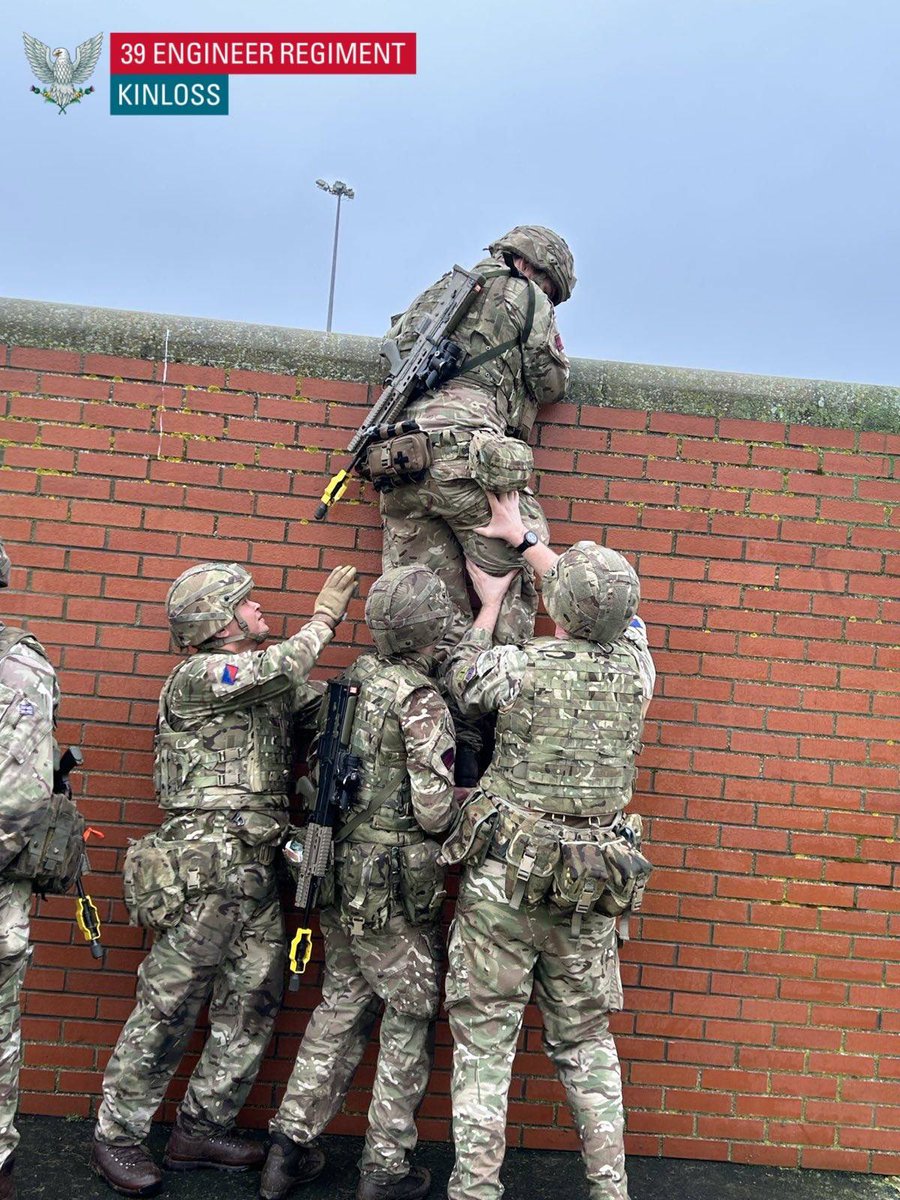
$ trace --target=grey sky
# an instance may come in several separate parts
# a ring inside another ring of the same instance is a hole
[[[324,2],[120,0],[7,0],[0,18],[0,103],[4,120],[0,170],[0,294],[323,329],[335,202],[314,187],[315,177],[343,178],[358,196],[344,208],[334,325],[340,331],[381,335],[390,315],[454,261],[473,264],[487,241],[517,222],[547,223],[565,235],[575,252],[579,287],[558,315],[568,351],[581,356],[900,384],[898,201],[900,5],[894,0],[458,0],[447,4]],[[108,32],[249,30],[409,30],[419,34],[416,77],[231,77],[229,117],[110,117],[108,110]],[[61,116],[36,96],[22,48],[22,31],[69,49],[101,29],[106,36],[94,94]]]

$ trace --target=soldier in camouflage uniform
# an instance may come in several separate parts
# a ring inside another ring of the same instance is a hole
[[[254,581],[238,564],[205,563],[185,571],[168,590],[167,613],[176,644],[198,651],[174,668],[161,691],[156,742],[156,785],[165,820],[159,831],[132,845],[125,862],[125,894],[133,919],[154,929],[158,937],[138,973],[137,1006],[125,1025],[105,1072],[91,1165],[112,1187],[126,1195],[146,1197],[159,1189],[163,1176],[142,1143],[193,1031],[201,1007],[208,1002],[210,1033],[193,1073],[166,1150],[165,1166],[176,1171],[204,1167],[239,1170],[262,1164],[263,1146],[229,1132],[257,1073],[282,997],[285,950],[282,914],[275,889],[274,858],[286,832],[291,719],[297,713],[312,721],[322,691],[308,682],[308,675],[346,610],[355,585],[355,568],[337,567],[318,596],[312,619],[286,641],[262,651],[269,629],[258,604],[248,597]]]
[[[518,488],[522,519],[545,543],[549,537],[541,506],[527,487],[534,461],[527,442],[540,407],[562,399],[570,372],[553,307],[569,298],[575,285],[573,257],[564,239],[542,226],[518,226],[490,245],[490,256],[472,268],[486,277],[485,287],[451,336],[467,355],[459,371],[447,382],[413,402],[402,414],[428,433],[434,460],[421,483],[411,482],[381,494],[381,510],[384,530],[383,567],[420,563],[431,568],[444,580],[456,610],[445,644],[454,646],[472,622],[463,557],[496,576],[517,568],[517,574],[504,599],[495,632],[497,642],[523,644],[532,634],[538,605],[532,568],[501,539],[483,537],[477,531],[490,517],[485,491],[504,492]],[[441,279],[420,295],[394,323],[388,335],[404,354],[415,340],[417,320],[431,309],[445,284]],[[461,727],[456,779],[462,784],[473,784],[478,776],[470,756],[480,740],[471,726]]]
[[[434,644],[445,634],[453,610],[445,587],[434,573],[420,566],[388,570],[370,589],[365,614],[377,651],[358,658],[348,677],[361,686],[349,748],[361,761],[362,783],[342,824],[335,831],[334,881],[320,892],[321,925],[325,941],[324,997],[310,1019],[280,1109],[270,1125],[272,1141],[259,1192],[263,1200],[282,1200],[323,1156],[313,1142],[339,1110],[383,1004],[379,1053],[357,1194],[358,1200],[416,1200],[430,1189],[429,1171],[409,1164],[408,1156],[416,1144],[415,1112],[425,1092],[431,1065],[431,1031],[439,1000],[439,914],[444,895],[437,843],[426,835],[444,833],[455,815],[453,780],[454,732],[449,712],[429,674]]]
[[[643,719],[656,678],[643,624],[635,615],[639,597],[638,577],[621,555],[590,542],[580,542],[558,557],[542,543],[524,551],[543,580],[543,602],[557,624],[556,637],[533,639],[523,647],[492,647],[491,638],[506,582],[469,565],[483,608],[449,662],[450,689],[464,712],[498,712],[497,735],[493,760],[443,848],[446,861],[466,863],[449,950],[446,1002],[455,1044],[452,1083],[455,1165],[448,1188],[449,1200],[497,1200],[503,1194],[499,1174],[504,1155],[508,1087],[523,1013],[533,991],[544,1020],[544,1045],[563,1082],[582,1144],[591,1200],[627,1200],[620,1070],[607,1015],[623,1006],[614,915],[638,908],[650,866],[639,852],[640,818],[621,816],[631,796]],[[492,501],[493,520],[481,531],[520,545],[525,532],[514,496]]]
[[[32,832],[47,812],[53,790],[54,750],[53,729],[59,696],[55,672],[39,642],[28,633],[0,624],[0,1200],[13,1200],[16,1191],[13,1176],[14,1152],[20,1138],[15,1128],[21,1048],[19,994],[29,955],[28,942],[32,883],[26,880],[4,878],[4,871],[27,843]],[[10,561],[0,542],[0,589],[9,585]]]

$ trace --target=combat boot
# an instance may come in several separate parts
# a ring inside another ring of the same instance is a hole
[[[232,1133],[223,1133],[211,1136],[191,1135],[176,1121],[169,1138],[164,1155],[163,1164],[168,1170],[181,1171],[209,1168],[234,1172],[238,1172],[261,1166],[266,1157],[264,1144]]]
[[[16,1200],[16,1191],[15,1182],[13,1176],[14,1160],[14,1156],[9,1156],[0,1168],[0,1200]]]
[[[357,1200],[422,1200],[430,1190],[431,1182],[430,1171],[424,1167],[412,1166],[407,1175],[386,1183],[378,1182],[369,1174],[362,1174],[356,1193]]]
[[[91,1169],[116,1191],[129,1197],[145,1197],[154,1195],[160,1190],[163,1180],[162,1173],[143,1145],[122,1146],[112,1145],[94,1139],[90,1161]]]
[[[282,1133],[274,1132],[271,1138],[271,1143],[261,1178],[259,1195],[262,1200],[284,1200],[295,1184],[308,1182],[319,1176],[325,1165],[325,1155],[317,1144],[301,1145]]]

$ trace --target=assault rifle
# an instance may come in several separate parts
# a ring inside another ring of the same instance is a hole
[[[81,879],[82,871],[88,868],[86,854],[82,858],[82,869],[76,879],[76,923],[89,945],[92,956],[97,959],[102,959],[104,952],[101,942],[101,928],[98,911],[90,895],[86,893]],[[83,753],[79,747],[70,747],[64,753],[54,771],[54,793],[63,794],[71,798],[71,786],[69,782],[69,775],[73,769],[81,769],[83,762]],[[92,830],[88,830],[84,833],[86,838]]]
[[[348,466],[335,474],[329,482],[314,515],[317,522],[325,519],[331,506],[344,494],[353,472],[358,471],[371,444],[399,434],[414,432],[419,428],[414,422],[397,423],[397,419],[412,399],[444,382],[459,370],[465,352],[450,337],[484,285],[485,277],[455,265],[449,277],[445,290],[433,312],[422,317],[415,330],[417,337],[405,358],[401,358],[396,342],[392,340],[383,343],[382,349],[392,369],[383,389],[363,424],[352,437],[347,448],[352,457]]]
[[[304,910],[303,920],[293,940],[290,951],[290,990],[296,990],[310,958],[312,946],[311,913],[316,901],[320,883],[330,864],[334,825],[347,810],[361,782],[359,757],[350,753],[350,739],[360,689],[358,685],[338,680],[329,681],[327,714],[324,729],[318,742],[318,785],[315,805],[306,826],[294,905]]]

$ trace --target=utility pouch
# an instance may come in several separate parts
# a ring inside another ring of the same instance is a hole
[[[534,470],[533,454],[530,447],[523,441],[478,430],[472,436],[468,450],[468,464],[470,477],[486,490],[493,492],[520,491],[526,486]]]
[[[209,839],[171,843],[176,847],[175,869],[184,886],[186,898],[191,900],[223,886],[227,869],[231,865],[229,849],[226,843]]]
[[[376,931],[384,927],[390,917],[391,905],[395,882],[391,847],[357,843],[346,843],[336,848],[336,876],[339,894],[339,913],[342,923],[350,927],[350,933],[362,933],[364,929]]]
[[[504,883],[509,906],[517,910],[523,902],[527,905],[535,905],[545,898],[553,883],[554,872],[560,859],[560,844],[557,837],[545,835],[525,826],[520,826],[510,838],[505,851],[506,870]],[[501,816],[501,831],[504,823]]]
[[[245,845],[250,847],[269,846],[279,846],[287,833],[288,823],[286,814],[280,815],[250,810],[240,810],[230,817],[228,823],[228,831],[233,834]]]
[[[493,799],[482,791],[476,790],[461,810],[453,828],[441,847],[440,860],[441,865],[455,865],[461,863],[474,866],[481,865],[489,850],[499,819],[499,813]]]
[[[652,865],[639,849],[640,842],[633,832],[633,826],[627,824],[635,818],[628,818],[626,824],[619,837],[607,843],[603,848],[608,879],[598,906],[599,911],[613,917],[629,912],[639,911],[647,882],[652,871]]]
[[[400,886],[403,911],[408,921],[414,925],[431,922],[439,915],[445,896],[443,867],[439,859],[441,848],[438,843],[430,839],[400,848]]]
[[[550,901],[563,912],[577,913],[579,918],[596,907],[609,877],[605,854],[606,847],[603,842],[595,841],[566,840],[560,843],[560,857],[555,869],[550,896]]]
[[[32,833],[26,846],[2,871],[3,879],[15,881],[31,881],[34,891],[43,894],[64,894],[70,890],[82,873],[84,861],[84,820],[70,796],[65,793],[54,793],[51,798],[44,815]]]
[[[123,882],[124,899],[129,911],[131,923],[145,927],[159,933],[177,924],[183,916],[186,897],[184,884],[178,874],[178,849],[186,843],[161,842],[156,834],[149,834],[129,846],[125,860]]]
[[[378,491],[387,491],[404,484],[421,481],[433,460],[431,443],[426,433],[419,431],[399,435],[371,444],[366,455],[364,474]]]

